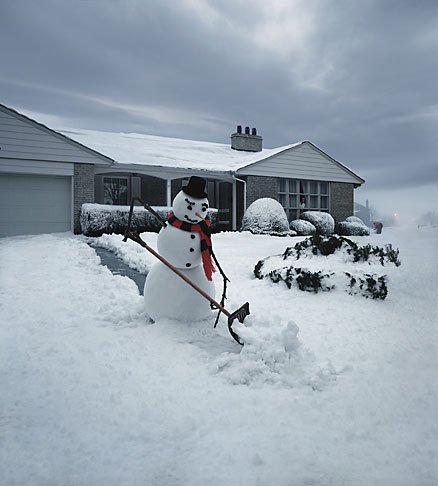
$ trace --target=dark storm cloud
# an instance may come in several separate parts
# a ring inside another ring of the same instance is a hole
[[[25,3],[20,0],[16,3],[7,2],[2,18],[5,25],[2,35],[13,39],[15,32],[23,32],[12,49],[2,52],[5,81],[12,85],[18,81],[32,86],[17,86],[15,93],[25,89],[34,91],[36,99],[28,109],[59,110],[59,103],[72,105],[72,113],[65,112],[66,119],[82,112],[85,119],[87,111],[108,111],[108,115],[113,116],[125,110],[110,109],[97,102],[101,98],[109,99],[120,105],[151,105],[210,114],[212,119],[233,119],[240,110],[245,117],[271,103],[265,94],[271,89],[285,91],[286,83],[278,69],[265,69],[272,61],[260,63],[254,50],[244,45],[238,34],[229,31],[213,37],[206,26],[197,23],[189,11],[171,8],[163,3],[143,2],[134,3],[126,2],[50,2],[50,7],[43,2]],[[123,120],[116,118],[112,122],[115,129],[129,129]],[[173,123],[183,131],[184,118],[181,112],[181,120]],[[198,133],[203,139],[212,134]],[[36,94],[40,91],[46,94],[41,98]],[[143,132],[150,128],[143,125]],[[49,95],[52,88],[53,100]],[[81,100],[79,94],[87,97]]]
[[[438,182],[437,155],[438,100],[436,87],[438,83],[438,4],[434,1],[411,1],[321,2],[317,1],[273,2],[233,0],[211,1],[202,0],[168,1],[113,0],[49,1],[3,0],[0,5],[1,102],[16,108],[59,117],[63,125],[118,131],[134,131],[186,138],[226,142],[236,123],[258,127],[268,148],[308,138],[377,187],[411,187]]]

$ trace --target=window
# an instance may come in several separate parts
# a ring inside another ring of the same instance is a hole
[[[308,181],[292,179],[278,178],[278,182],[277,186],[278,192],[278,199],[281,205],[283,206],[290,221],[298,218],[301,212],[308,210],[321,211],[328,212],[329,206],[329,194],[328,196],[329,185],[327,182],[317,181]]]
[[[104,177],[103,181],[104,195],[104,204],[117,205],[128,205],[128,178],[108,177]]]

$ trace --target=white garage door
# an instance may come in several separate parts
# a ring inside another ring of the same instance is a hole
[[[66,176],[33,175],[25,174],[0,174],[0,237],[6,236],[70,231],[71,227],[71,177]]]

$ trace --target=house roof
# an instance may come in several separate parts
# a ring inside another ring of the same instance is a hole
[[[147,166],[149,170],[153,170],[155,175],[167,171],[182,172],[189,169],[193,171],[206,171],[212,174],[233,174],[243,169],[276,156],[284,152],[295,149],[306,144],[311,146],[324,157],[351,175],[359,185],[366,182],[346,166],[336,160],[308,141],[303,141],[271,149],[263,149],[259,152],[245,152],[232,149],[230,144],[214,143],[132,133],[118,133],[79,129],[66,129],[61,130],[63,134],[91,148],[108,156],[116,161],[114,167],[125,165],[128,170],[134,170],[140,166]]]
[[[196,141],[132,133],[115,133],[90,130],[62,129],[63,134],[112,158],[119,164],[135,164],[173,168],[205,170],[217,172],[233,172],[243,167],[267,158],[305,142],[300,142],[273,149],[264,149],[259,152],[245,152],[232,149],[230,144],[224,144],[200,141]]]
[[[310,145],[326,158],[351,175],[359,185],[365,181],[347,167],[331,157],[309,141],[303,141],[271,149],[263,149],[258,152],[251,152],[239,151],[232,149],[230,144],[225,144],[172,138],[133,133],[118,133],[69,128],[54,130],[10,108],[0,104],[0,111],[5,111],[74,146],[96,157],[110,165],[115,170],[124,165],[127,170],[139,170],[142,165],[159,177],[165,172],[180,174],[188,170],[196,172],[207,172],[221,177],[232,178],[234,173],[243,174],[249,168],[283,153],[287,153],[302,146]]]

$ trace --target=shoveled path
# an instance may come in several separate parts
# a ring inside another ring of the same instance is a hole
[[[107,266],[113,274],[118,275],[126,276],[132,279],[137,285],[139,289],[140,295],[143,295],[144,286],[146,275],[139,272],[133,269],[127,265],[112,252],[103,248],[93,246],[93,248],[97,254],[100,258],[103,265]]]

